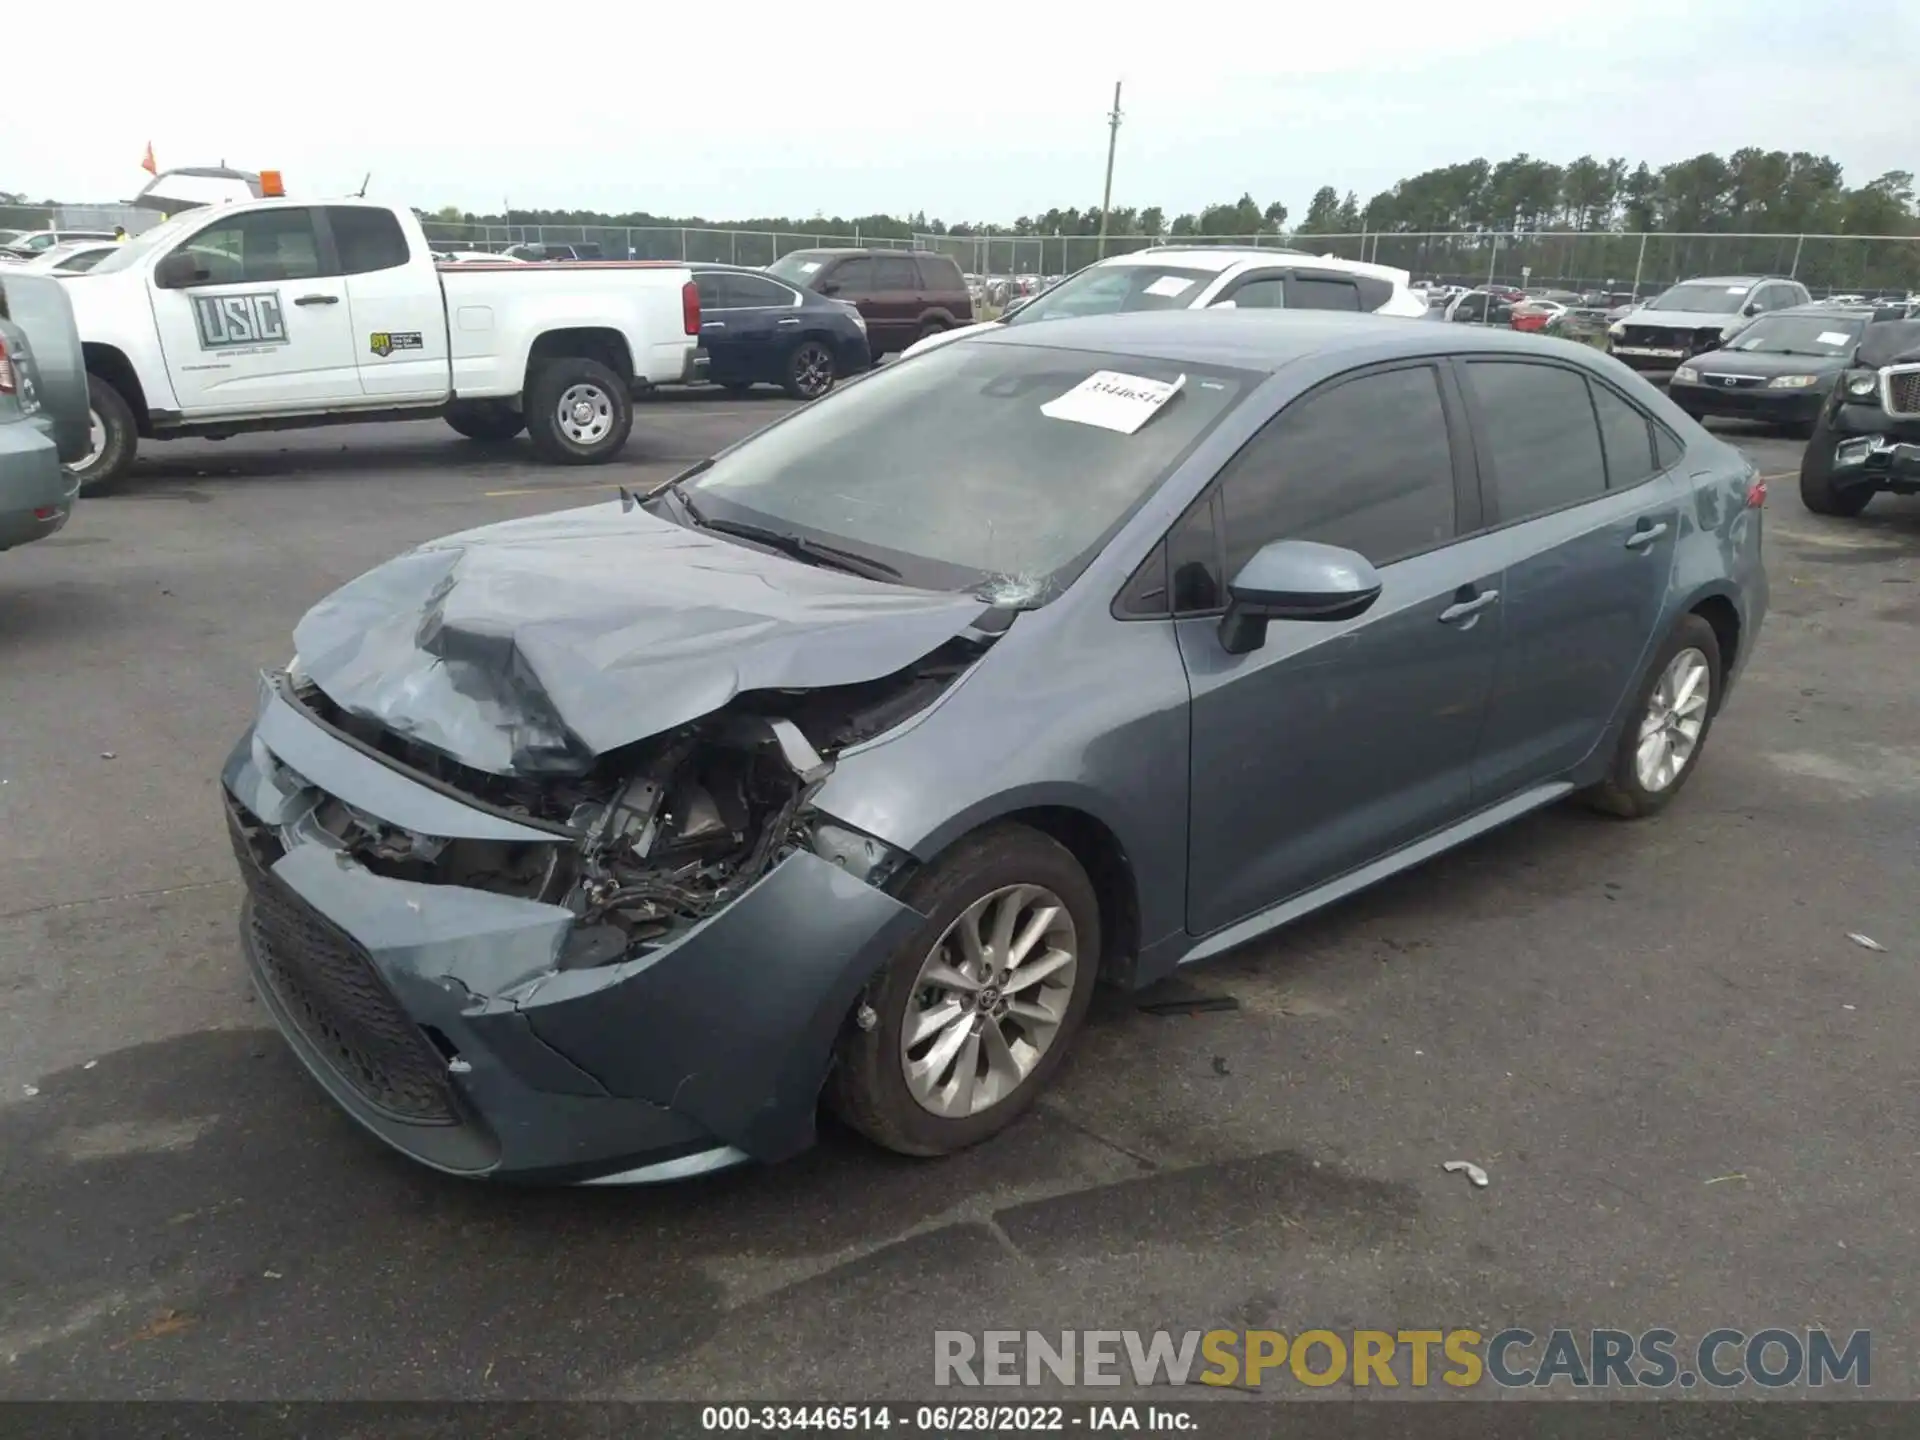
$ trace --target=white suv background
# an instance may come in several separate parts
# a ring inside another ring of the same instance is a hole
[[[903,352],[903,359],[986,329],[1042,323],[1049,319],[1161,309],[1276,308],[1369,312],[1422,319],[1429,309],[1424,298],[1410,288],[1410,275],[1404,270],[1284,249],[1253,247],[1160,247],[1104,259],[1075,273],[999,320],[942,331],[924,338]]]

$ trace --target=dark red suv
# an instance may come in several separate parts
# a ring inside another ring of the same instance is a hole
[[[902,350],[928,334],[974,322],[972,299],[956,262],[936,253],[864,249],[823,249],[791,252],[767,268],[775,277],[854,304],[865,320],[873,359]]]

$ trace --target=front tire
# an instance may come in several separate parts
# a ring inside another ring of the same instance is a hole
[[[1583,796],[1593,808],[1624,818],[1643,818],[1665,808],[1695,770],[1719,705],[1724,662],[1715,631],[1703,617],[1690,613],[1679,621],[1656,653],[1621,734],[1608,776]]]
[[[504,401],[457,402],[450,407],[445,417],[449,426],[464,437],[480,442],[495,443],[510,441],[527,428],[526,417]]]
[[[1835,488],[1832,475],[1833,441],[1823,416],[1815,422],[1802,457],[1799,481],[1800,494],[1806,510],[1819,515],[1849,518],[1859,515],[1872,498],[1873,491],[1865,486]]]
[[[603,463],[620,453],[632,429],[633,409],[627,385],[607,366],[585,357],[563,357],[540,363],[527,386],[524,411],[529,435],[537,454],[553,463],[579,465]]]
[[[1013,1123],[1050,1083],[1083,1023],[1097,979],[1101,943],[1098,901],[1084,870],[1065,847],[1029,827],[1007,823],[976,833],[909,881],[900,899],[928,917],[868,987],[863,1003],[875,1012],[871,1029],[848,1025],[827,1092],[828,1103],[844,1122],[884,1148],[919,1157],[949,1154],[985,1140]]]
[[[110,382],[97,375],[88,374],[92,445],[89,455],[71,470],[79,481],[81,494],[96,495],[104,493],[126,476],[133,463],[138,443],[137,422],[127,401]]]
[[[819,398],[832,390],[838,378],[838,367],[832,350],[826,343],[816,339],[806,339],[796,346],[788,359],[783,387],[791,398],[810,401]]]

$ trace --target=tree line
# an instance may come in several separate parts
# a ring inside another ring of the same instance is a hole
[[[1262,204],[1251,194],[1170,217],[1161,206],[1116,206],[1108,215],[1107,233],[1116,237],[1232,236],[1513,231],[1920,235],[1913,173],[1893,170],[1857,186],[1847,185],[1841,164],[1829,156],[1746,147],[1726,156],[1707,153],[1659,167],[1585,155],[1562,165],[1523,154],[1496,163],[1481,157],[1425,171],[1363,200],[1353,191],[1326,184],[1318,189],[1295,224],[1289,206],[1278,199]],[[909,215],[758,216],[727,220],[639,211],[525,210],[480,215],[451,206],[421,218],[463,224],[692,228],[825,233],[903,240],[915,236],[1094,236],[1101,230],[1100,209],[1094,205],[1051,209],[1002,221],[948,221],[919,212]]]

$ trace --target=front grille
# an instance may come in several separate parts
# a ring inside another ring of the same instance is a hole
[[[364,950],[263,867],[261,847],[274,842],[251,834],[230,805],[229,820],[235,852],[248,892],[243,921],[258,968],[304,1037],[367,1102],[395,1119],[417,1124],[460,1124],[443,1057],[397,1003]]]
[[[1686,332],[1660,327],[1630,324],[1625,328],[1624,343],[1637,348],[1654,348],[1687,349],[1689,337]]]
[[[1887,378],[1887,409],[1890,414],[1905,416],[1920,416],[1920,367],[1888,372]]]

